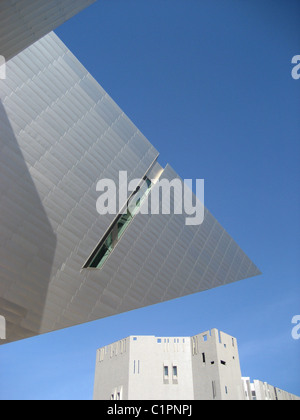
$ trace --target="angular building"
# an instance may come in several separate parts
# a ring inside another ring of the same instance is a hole
[[[263,382],[259,380],[255,380],[251,382],[249,377],[242,377],[244,392],[245,400],[250,400],[267,401],[265,400],[274,401],[299,401],[300,397],[278,388],[268,384],[267,382]]]
[[[200,334],[194,337],[159,337],[147,336],[129,337],[98,350],[97,354],[94,393],[95,400],[178,400],[243,400],[244,398],[237,342],[235,338],[214,329]]]
[[[96,0],[9,0],[1,0],[0,5],[0,54],[5,57],[7,61],[50,32],[68,20],[76,14],[95,2]]]
[[[250,378],[241,377],[241,370],[239,358],[238,344],[236,338],[215,329],[190,337],[172,337],[132,336],[97,350],[94,389],[94,400],[149,400],[153,401],[226,400],[300,400],[299,397],[257,380],[250,384]]]
[[[57,1],[1,1],[0,25],[4,54],[0,49],[0,54],[8,57],[5,80],[0,81],[0,314],[6,321],[6,343],[53,331],[209,289],[260,274],[257,268],[206,208],[202,225],[186,226],[186,214],[162,214],[141,214],[148,204],[147,196],[155,193],[161,179],[182,181],[171,167],[162,168],[158,162],[158,152],[52,31],[38,40],[42,32],[56,26],[92,1],[74,1],[70,7],[70,1],[60,1],[66,8],[56,8]],[[120,171],[126,172],[128,181],[140,180],[139,186],[134,192],[120,198],[120,206],[126,206],[127,200],[136,194],[139,212],[98,215],[96,204],[99,197],[98,180],[109,179],[118,186],[114,194],[119,197],[120,190],[119,179]],[[41,31],[33,30],[41,18],[49,23]]]

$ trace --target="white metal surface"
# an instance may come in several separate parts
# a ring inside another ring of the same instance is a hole
[[[0,55],[3,55],[7,61],[32,44],[59,26],[79,12],[97,0],[0,0]]]
[[[259,271],[207,210],[203,224],[199,226],[185,226],[185,215],[136,216],[101,270],[87,270],[82,267],[114,219],[114,215],[98,216],[96,209],[96,184],[102,177],[118,181],[119,170],[127,170],[129,179],[142,179],[159,155],[155,149],[57,37],[52,32],[8,62],[7,79],[0,82],[0,315],[5,316],[7,323],[7,342],[63,328],[197,292],[259,274]],[[168,180],[178,176],[168,165],[163,174]]]

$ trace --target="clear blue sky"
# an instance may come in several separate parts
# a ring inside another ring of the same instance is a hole
[[[291,79],[292,57],[300,53],[300,2],[296,0],[100,0],[55,31],[160,153],[160,163],[169,163],[184,178],[204,178],[206,183],[206,206],[263,272],[261,276],[181,299],[5,346],[0,347],[0,399],[92,399],[96,349],[130,335],[190,336],[214,327],[238,338],[242,375],[261,380],[300,396],[300,340],[292,340],[292,317],[300,313],[300,198],[299,194],[300,176],[300,80]]]

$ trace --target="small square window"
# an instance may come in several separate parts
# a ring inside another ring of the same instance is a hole
[[[157,343],[161,344],[162,342],[162,340],[161,339],[157,339]]]

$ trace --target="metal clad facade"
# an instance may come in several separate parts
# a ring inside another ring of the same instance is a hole
[[[58,38],[52,32],[8,62],[7,79],[0,82],[0,294],[0,313],[7,321],[7,342],[63,328],[197,292],[259,274],[259,270],[254,265],[206,209],[204,224],[197,226],[185,226],[185,215],[137,215],[128,228],[101,270],[81,269],[113,221],[115,215],[99,216],[96,210],[97,193],[96,184],[100,179],[108,178],[118,182],[119,171],[127,170],[129,179],[142,179],[159,156],[156,150]],[[161,176],[170,180],[178,176],[168,165]]]
[[[10,61],[7,66],[8,79],[0,82],[0,99],[1,195],[0,199],[1,237],[0,261],[1,267],[0,303],[9,308],[2,311],[8,322],[8,340],[50,330],[62,318],[61,325],[83,321],[81,311],[86,311],[86,306],[95,303],[104,286],[103,281],[86,288],[84,299],[77,309],[77,295],[89,275],[80,271],[83,265],[113,220],[113,215],[99,217],[96,208],[96,184],[100,178],[109,178],[118,181],[119,170],[127,170],[129,179],[142,178],[159,154],[126,116],[52,32]],[[72,300],[72,317],[68,317],[68,308]]]
[[[4,56],[7,61],[41,38],[96,1],[97,0],[0,0],[0,55]]]

